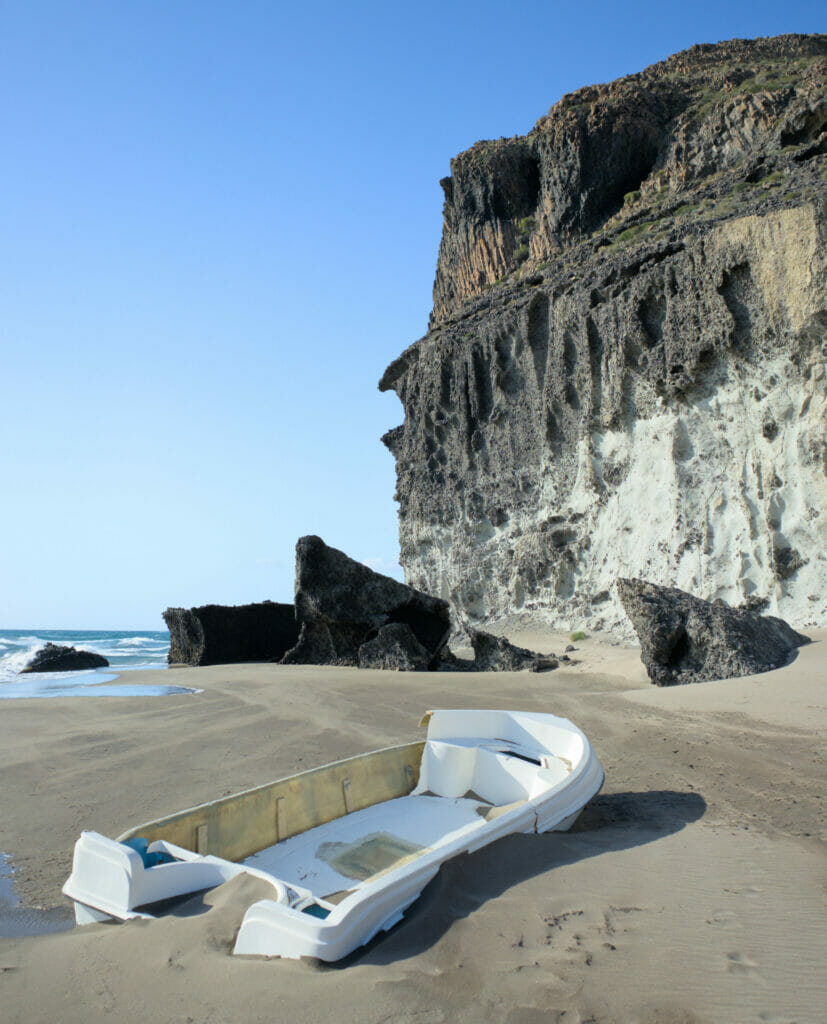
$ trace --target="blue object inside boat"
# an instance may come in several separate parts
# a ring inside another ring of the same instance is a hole
[[[148,840],[143,837],[133,837],[135,838],[125,840],[124,844],[140,854],[145,868],[150,868],[162,864],[174,862],[175,858],[172,855],[164,851],[148,851]]]
[[[327,909],[316,903],[312,903],[302,908],[302,913],[304,913],[317,918],[324,919],[329,915],[330,911]]]

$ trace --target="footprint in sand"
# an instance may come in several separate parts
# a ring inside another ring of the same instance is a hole
[[[758,964],[750,959],[745,954],[738,952],[732,952],[727,954],[727,963],[726,968],[728,973],[739,974],[755,974]]]
[[[604,911],[598,915],[595,911],[574,910],[556,914],[541,916],[546,930],[544,945],[556,951],[559,960],[559,953],[564,953],[563,962],[583,964],[588,967],[592,966],[597,958],[617,951],[617,944],[609,940],[615,936],[616,931],[610,911]]]
[[[735,895],[759,895],[763,893],[763,889],[753,886],[747,885],[736,888],[732,887],[724,888],[724,892]]]
[[[731,911],[722,909],[716,909],[706,921],[707,924],[718,926],[726,930],[738,930],[744,928],[737,914]]]

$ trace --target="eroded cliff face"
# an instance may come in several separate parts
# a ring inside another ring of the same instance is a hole
[[[827,36],[785,37],[694,48],[632,77],[565,96],[526,138],[478,144],[452,162],[429,333],[390,365],[379,386],[398,392],[406,420],[383,439],[397,459],[401,557],[409,584],[450,601],[461,614],[479,621],[529,609],[564,627],[615,628],[625,620],[612,585],[618,576],[639,576],[710,598],[758,603],[798,625],[827,624],[827,530],[825,229]]]

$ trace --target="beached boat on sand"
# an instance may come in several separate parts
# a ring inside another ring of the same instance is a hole
[[[234,953],[289,957],[312,956],[335,962],[398,921],[447,859],[479,849],[508,834],[566,830],[603,783],[603,770],[584,734],[569,721],[548,714],[491,710],[442,710],[427,713],[427,740],[375,751],[305,772],[132,828],[116,841],[88,831],[76,842],[72,873],[62,891],[75,902],[76,922],[155,917],[162,902],[212,888],[245,871],[271,885],[273,896],[252,904],[245,915],[235,943]]]

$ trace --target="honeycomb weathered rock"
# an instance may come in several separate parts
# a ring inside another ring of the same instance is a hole
[[[478,144],[451,163],[430,331],[388,367],[379,388],[397,391],[406,420],[383,438],[396,458],[402,564],[411,585],[449,601],[461,616],[478,622],[529,609],[566,628],[620,626],[626,622],[612,586],[618,576],[640,576],[734,603],[753,597],[798,625],[827,624],[827,487],[825,357],[827,274],[824,213],[827,176],[826,36],[787,36],[693,48],[634,76],[566,95],[526,137]]]

